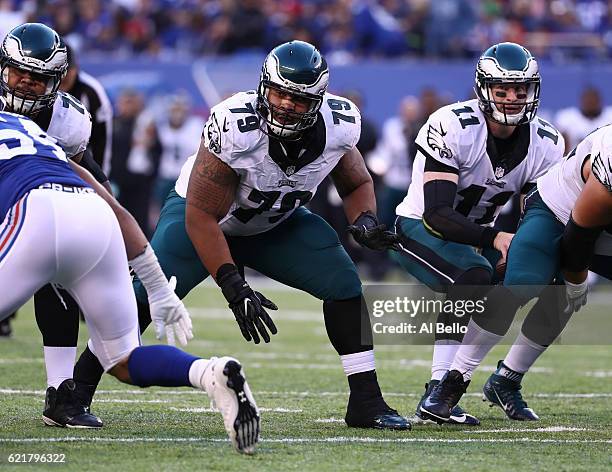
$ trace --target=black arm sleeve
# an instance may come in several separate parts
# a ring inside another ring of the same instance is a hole
[[[493,247],[493,242],[499,231],[489,227],[478,225],[452,208],[457,190],[457,185],[451,181],[439,179],[427,182],[423,186],[424,196],[424,203],[423,224],[430,233],[438,238],[484,248]]]
[[[96,180],[100,183],[104,183],[109,180],[102,170],[100,166],[94,161],[93,156],[91,151],[88,147],[84,152],[81,160],[79,164],[84,168],[90,172]]]
[[[580,226],[574,221],[570,214],[570,219],[565,228],[562,240],[562,247],[561,258],[563,268],[573,272],[581,272],[589,267],[593,256],[595,244],[603,229],[602,227],[588,228]]]
[[[451,173],[457,175],[459,174],[459,170],[449,165],[444,164],[428,155],[425,150],[418,146],[418,151],[426,157],[424,168],[424,172],[442,172]]]
[[[101,167],[104,165],[104,162],[106,147],[109,146],[107,128],[110,125],[105,121],[99,122],[94,119],[92,122],[92,128],[90,140],[90,145],[94,161]]]

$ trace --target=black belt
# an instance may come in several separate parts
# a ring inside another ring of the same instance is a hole
[[[95,193],[95,189],[88,187],[83,187],[77,186],[67,185],[56,183],[46,183],[39,186],[38,189],[46,189],[65,192],[70,193],[74,193],[78,194],[83,193]]]

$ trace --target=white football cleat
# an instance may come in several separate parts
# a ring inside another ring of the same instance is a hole
[[[236,359],[229,357],[212,358],[203,375],[200,384],[207,393],[213,404],[221,413],[224,421],[225,428],[234,447],[240,452],[248,454],[254,453],[255,446],[259,439],[260,423],[260,417],[258,409],[243,372],[242,367]]]

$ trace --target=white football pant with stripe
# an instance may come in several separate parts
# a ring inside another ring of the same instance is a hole
[[[26,194],[7,214],[0,228],[0,320],[9,315],[30,299],[36,291],[49,282],[68,291],[82,308],[89,331],[90,345],[106,371],[140,345],[136,302],[129,273],[125,247],[119,225],[111,208],[96,193],[72,193],[51,189],[35,189]]]

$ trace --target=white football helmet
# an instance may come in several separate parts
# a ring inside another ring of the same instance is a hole
[[[506,125],[517,125],[529,122],[535,117],[539,103],[540,87],[541,80],[536,60],[527,49],[515,43],[506,42],[494,45],[487,49],[478,60],[474,88],[478,98],[480,108],[485,115],[494,121]],[[500,84],[520,84],[525,86],[527,95],[523,107],[520,112],[511,114],[507,113],[505,104],[495,100],[491,90],[492,86]]]

